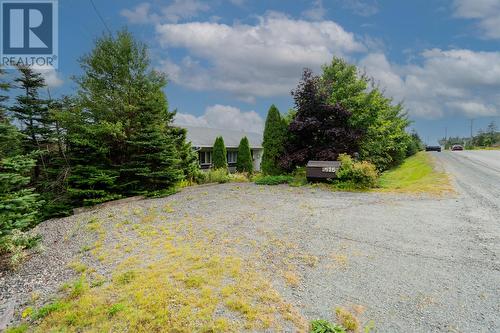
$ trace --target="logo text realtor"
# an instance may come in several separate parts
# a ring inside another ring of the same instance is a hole
[[[0,54],[1,58],[0,65],[7,68],[12,68],[19,65],[42,66],[49,66],[57,69],[58,33],[57,0],[34,0],[30,1],[12,0],[9,1],[5,0],[1,2],[1,41],[0,46],[1,50]]]

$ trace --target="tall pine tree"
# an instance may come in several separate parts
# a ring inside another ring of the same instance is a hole
[[[262,173],[270,175],[278,175],[282,173],[282,169],[279,165],[279,159],[284,149],[284,143],[286,136],[286,126],[285,121],[281,116],[279,111],[275,105],[271,105],[266,118],[263,140],[263,146],[264,150],[261,165]]]

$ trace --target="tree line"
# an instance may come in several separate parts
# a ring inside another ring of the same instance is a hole
[[[266,120],[263,139],[264,153],[262,163],[262,170],[265,174],[274,175],[290,172],[299,167],[304,167],[309,160],[337,160],[341,154],[346,154],[374,165],[379,172],[398,165],[406,158],[422,149],[422,142],[417,133],[407,131],[410,123],[402,103],[393,103],[392,99],[384,95],[380,88],[375,85],[373,80],[361,73],[355,65],[349,64],[340,58],[334,58],[330,64],[323,66],[321,75],[315,75],[310,69],[305,69],[300,84],[291,92],[296,106],[283,116],[273,104],[270,108]]]
[[[45,94],[46,84],[41,74],[26,66],[18,66],[16,79],[7,83],[5,71],[0,73],[2,95],[0,99],[0,243],[4,243],[13,230],[26,230],[42,219],[70,214],[74,208],[134,195],[160,195],[181,180],[193,178],[198,170],[197,156],[186,139],[186,131],[172,125],[175,112],[170,110],[163,90],[167,83],[165,76],[151,68],[146,46],[135,40],[128,31],[120,31],[115,36],[107,35],[97,40],[94,49],[79,60],[83,74],[75,79],[78,88],[75,95],[52,99],[49,94]],[[19,93],[9,104],[8,90]]]
[[[480,148],[486,148],[491,147],[500,146],[500,133],[495,122],[491,121],[485,129],[480,129],[476,135],[471,138],[469,137],[451,137],[443,138],[439,141],[440,145],[445,146],[445,149],[449,149],[452,145],[465,145],[465,148],[469,149]]]
[[[200,173],[197,155],[186,138],[186,131],[173,125],[175,110],[170,110],[164,91],[167,81],[165,76],[152,68],[146,45],[135,40],[129,32],[123,30],[114,35],[106,35],[96,40],[94,48],[78,60],[83,73],[75,79],[77,89],[75,95],[51,98],[42,75],[28,66],[19,66],[14,80],[8,81],[4,70],[0,72],[0,248],[10,240],[15,230],[27,230],[43,219],[71,214],[74,207],[86,206],[135,195],[158,196],[169,194],[173,186],[183,181],[191,182],[208,176]],[[331,64],[324,66],[321,76],[305,70],[301,81],[292,94],[296,106],[283,116],[275,106],[270,107],[266,121],[263,140],[264,151],[261,167],[264,174],[275,175],[292,172],[312,160],[333,160],[350,155],[372,164],[380,171],[397,165],[420,149],[421,143],[417,133],[406,133],[409,122],[401,104],[393,104],[368,77],[360,74],[356,67],[334,57]],[[249,174],[253,172],[252,156],[247,138],[242,138],[238,152],[237,170]],[[213,168],[227,170],[226,148],[220,136],[213,145]],[[368,164],[357,166],[353,164],[353,170],[374,172]],[[10,98],[16,92],[16,98]]]

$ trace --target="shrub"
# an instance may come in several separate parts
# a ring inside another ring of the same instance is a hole
[[[16,269],[23,262],[26,257],[26,250],[33,248],[39,245],[41,240],[41,236],[37,234],[30,232],[23,232],[19,230],[13,230],[9,235],[3,238],[0,244],[0,254],[7,254],[9,268]]]
[[[13,230],[25,230],[35,225],[37,221],[38,210],[42,203],[38,198],[40,196],[34,193],[33,189],[27,188],[30,180],[29,174],[35,164],[34,160],[26,156],[19,155],[11,158],[4,158],[0,160],[0,245],[3,243],[2,239],[9,235]]]
[[[231,177],[227,170],[228,169],[212,169],[205,172],[201,171],[196,177],[197,184],[218,183],[226,183],[230,181]]]
[[[335,324],[333,324],[325,320],[315,320],[311,322],[311,328],[310,332],[313,333],[346,333],[346,332],[345,328],[339,325]]]
[[[252,173],[253,171],[253,164],[250,147],[247,137],[243,137],[240,142],[238,149],[237,162],[237,171],[239,172],[243,172]]]
[[[216,169],[227,169],[228,165],[227,160],[227,151],[224,142],[223,138],[221,136],[217,137],[214,143],[213,150],[212,155],[213,153],[213,168]]]
[[[263,137],[263,146],[264,150],[262,158],[261,167],[263,173],[269,175],[278,175],[282,173],[282,171],[278,164],[278,160],[284,149],[284,144],[286,136],[287,126],[281,116],[279,111],[273,104],[269,110],[266,119]]]
[[[293,181],[294,180],[293,176],[285,175],[281,175],[277,176],[264,176],[257,179],[256,178],[255,184],[260,185],[272,185],[287,184]]]
[[[234,174],[230,174],[230,180],[233,182],[248,182],[249,180],[249,176],[251,176],[251,175],[244,173],[232,173]]]
[[[339,159],[341,165],[337,173],[337,178],[336,182],[339,187],[351,187],[361,189],[375,187],[377,183],[378,174],[374,165],[366,161],[359,162],[353,161],[349,155],[345,154],[340,154]]]
[[[300,168],[298,168],[292,173],[293,179],[289,184],[291,186],[297,187],[306,185],[308,182],[306,176],[306,168],[304,167]]]

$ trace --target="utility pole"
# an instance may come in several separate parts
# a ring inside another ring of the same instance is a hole
[[[447,127],[445,127],[445,135],[444,138],[446,142],[447,139]]]

